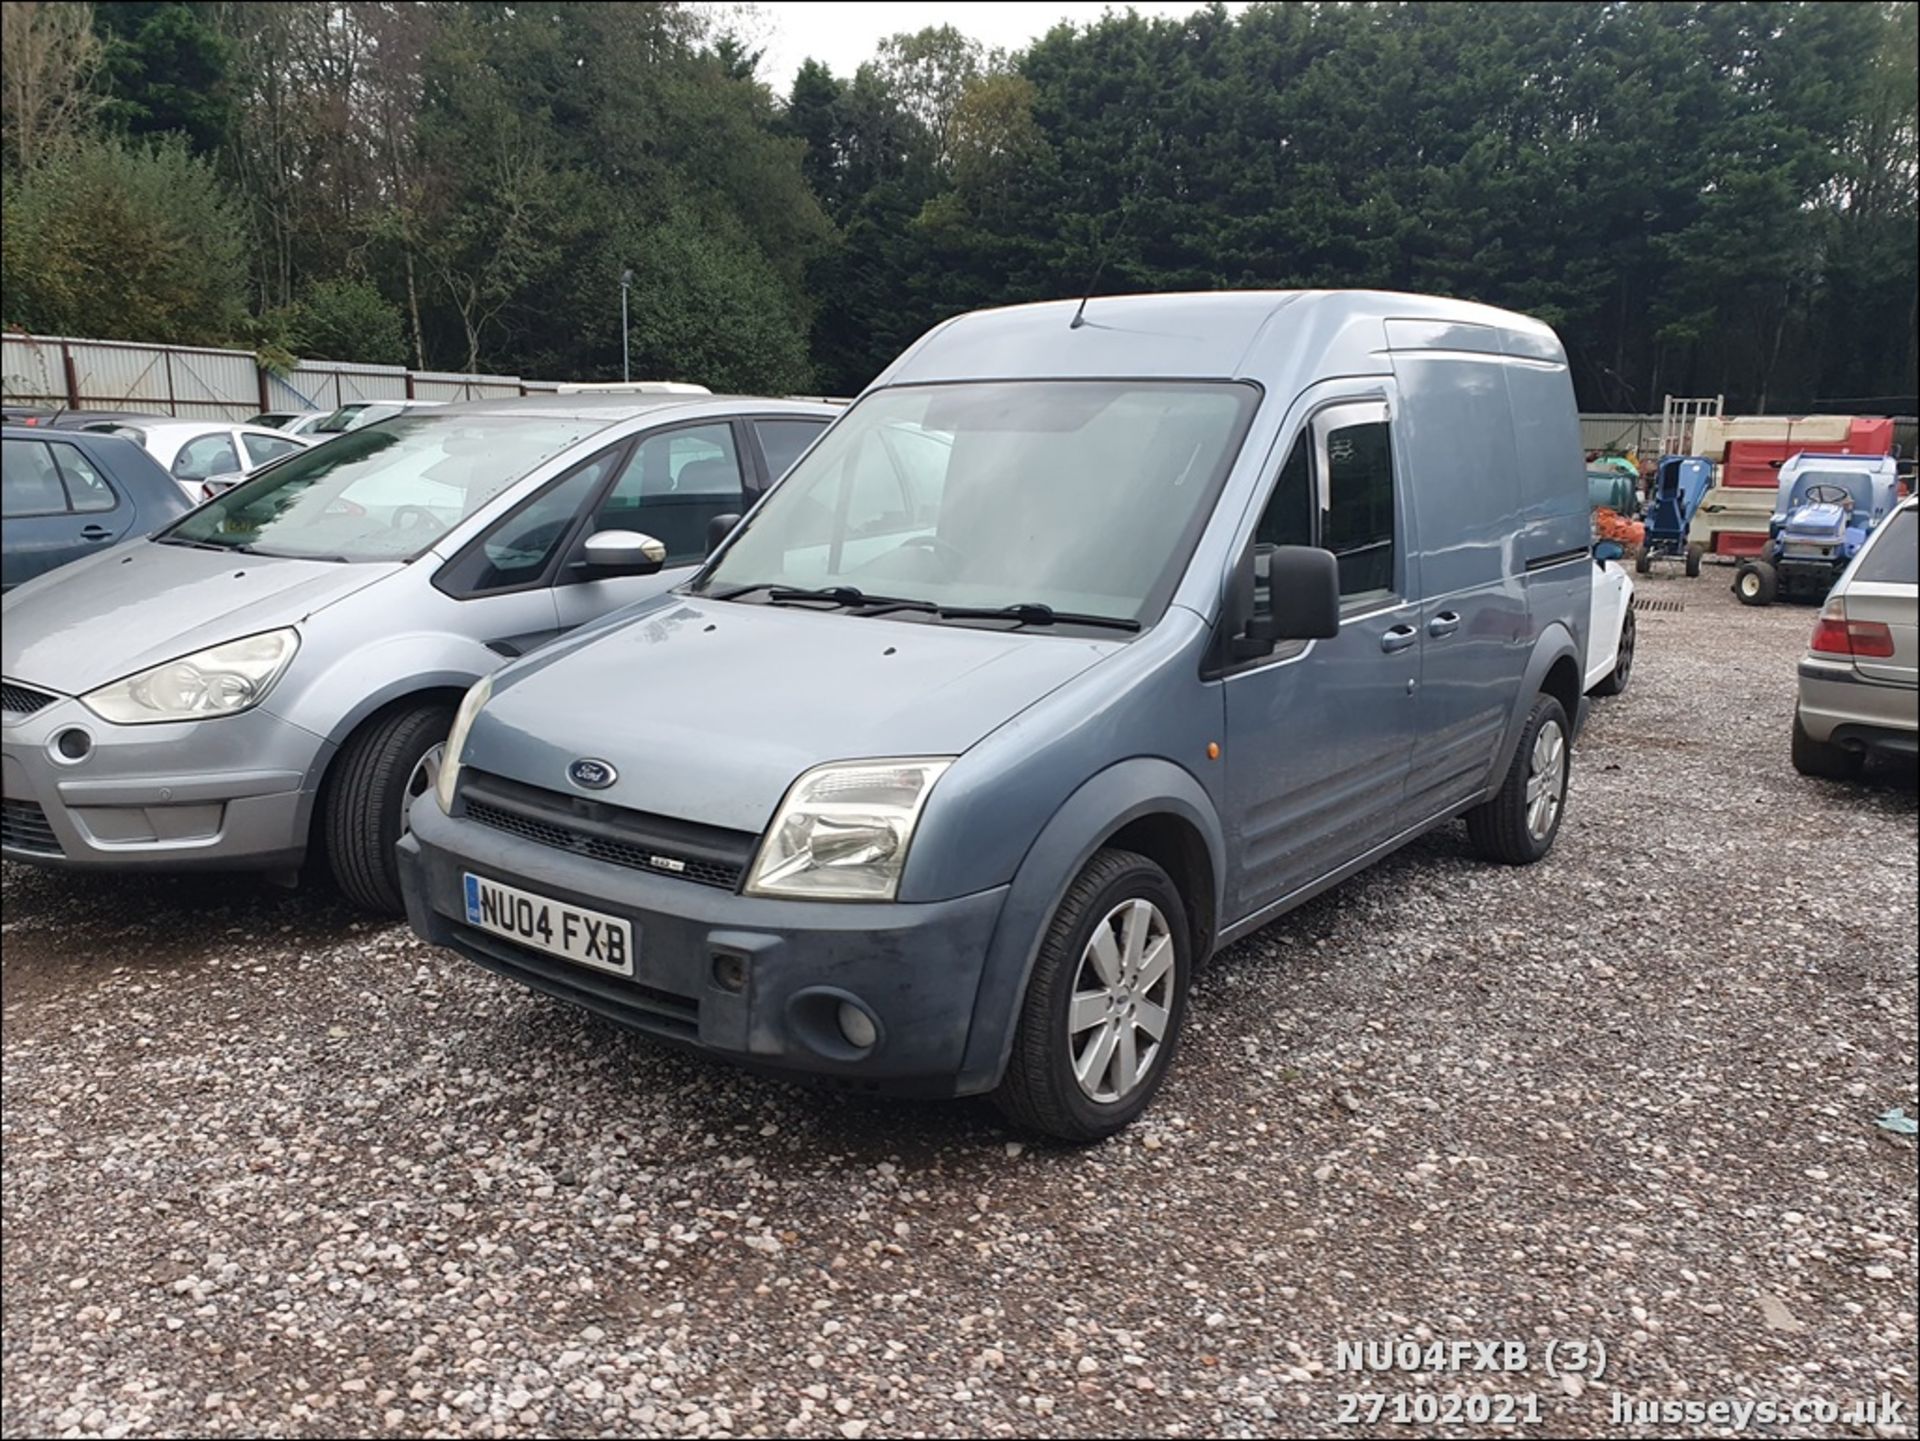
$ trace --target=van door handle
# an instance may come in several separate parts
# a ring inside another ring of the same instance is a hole
[[[1410,625],[1401,624],[1391,628],[1382,634],[1380,643],[1383,651],[1391,653],[1401,651],[1415,644],[1418,632]]]
[[[80,531],[81,538],[91,541],[97,541],[111,539],[113,534],[111,530],[97,524],[89,524]]]
[[[1430,620],[1427,628],[1430,635],[1436,637],[1442,637],[1455,633],[1460,623],[1460,617],[1457,613],[1449,611],[1440,613]]]

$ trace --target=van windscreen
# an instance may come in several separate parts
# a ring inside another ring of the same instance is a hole
[[[751,589],[847,587],[960,609],[1018,605],[1149,623],[1164,609],[1242,442],[1260,395],[1250,384],[1219,382],[1029,380],[893,387],[870,394],[845,414],[779,484],[692,588],[719,596]]]

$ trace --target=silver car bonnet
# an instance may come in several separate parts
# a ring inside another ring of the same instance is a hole
[[[77,695],[155,664],[234,638],[287,625],[400,569],[397,563],[348,564],[240,554],[140,540],[70,564],[9,592],[0,611],[0,672],[19,682]]]
[[[1042,634],[1020,634],[670,595],[655,609],[597,634],[584,644],[562,644],[501,674],[465,745],[462,763],[522,782],[651,813],[744,831],[762,831],[787,789],[804,770],[831,759],[956,755],[1119,647],[1118,642]],[[568,780],[568,766],[582,757],[607,761],[618,775],[610,787],[585,792]]]

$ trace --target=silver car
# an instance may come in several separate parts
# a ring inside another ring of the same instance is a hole
[[[13,589],[3,600],[0,855],[47,866],[260,870],[290,874],[322,854],[348,898],[373,911],[400,911],[394,852],[409,798],[432,787],[454,708],[467,687],[512,657],[673,584],[839,412],[826,404],[724,397],[571,395],[422,408],[330,440],[220,495],[154,536],[107,550]]]
[[[1798,672],[1798,697],[1792,731],[1792,761],[1803,775],[1844,780],[1860,773],[1869,752],[1914,758],[1920,729],[1920,622],[1920,499],[1908,498],[1876,530],[1829,594]]]

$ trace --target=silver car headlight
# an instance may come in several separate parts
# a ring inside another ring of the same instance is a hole
[[[103,719],[120,724],[161,723],[238,714],[259,703],[285,670],[299,647],[297,631],[290,627],[226,642],[158,665],[99,688],[80,697],[84,704]]]
[[[463,749],[473,721],[490,696],[492,687],[492,675],[482,678],[469,688],[459,705],[449,733],[436,784],[436,796],[443,813],[451,815]]]
[[[827,763],[807,771],[792,786],[775,815],[750,872],[745,889],[751,895],[793,898],[882,901],[895,897],[910,842],[930,789],[953,761],[950,757]]]

